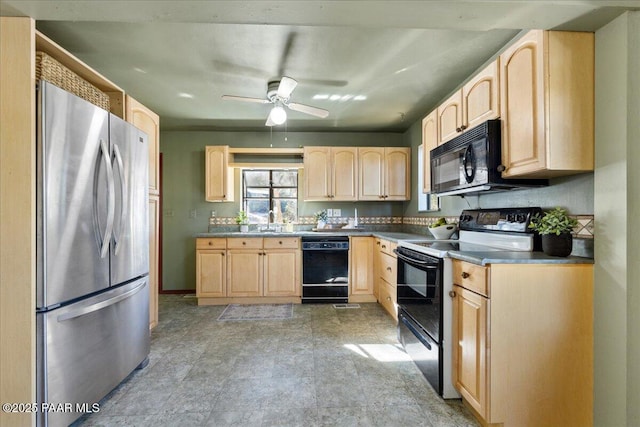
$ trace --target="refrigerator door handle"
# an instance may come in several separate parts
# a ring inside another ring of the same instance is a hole
[[[110,244],[112,234],[115,211],[115,190],[113,174],[107,142],[101,139],[100,142],[100,147],[106,168],[108,192],[107,197],[107,219],[105,231],[102,241],[100,253],[101,258],[107,256]]]
[[[83,316],[102,309],[115,304],[132,296],[144,288],[147,280],[142,280],[138,286],[122,294],[113,297],[79,309],[62,314],[57,317],[57,322],[62,322]]]
[[[128,196],[126,193],[127,185],[125,181],[126,175],[124,172],[124,167],[121,153],[117,144],[113,145],[116,164],[117,164],[119,173],[121,190],[120,193],[121,198],[120,209],[120,215],[119,228],[117,232],[114,229],[113,238],[115,245],[115,255],[118,254],[120,247],[120,238],[122,235],[126,220],[127,204]]]

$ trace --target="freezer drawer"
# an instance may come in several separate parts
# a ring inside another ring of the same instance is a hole
[[[141,279],[59,309],[37,314],[37,363],[38,403],[85,404],[90,408],[92,404],[98,402],[145,360],[149,353],[150,341],[148,322],[148,278]],[[39,426],[66,426],[83,414],[80,412],[60,412],[44,413],[40,412],[38,422]]]

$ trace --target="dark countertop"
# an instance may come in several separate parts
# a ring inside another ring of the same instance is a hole
[[[595,259],[575,256],[563,257],[555,257],[547,255],[542,252],[495,251],[480,251],[476,252],[466,251],[449,251],[448,253],[451,258],[460,260],[480,265],[497,264],[593,264]]]

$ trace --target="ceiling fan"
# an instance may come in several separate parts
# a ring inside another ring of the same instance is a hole
[[[297,81],[289,77],[284,76],[279,80],[271,81],[268,83],[266,99],[229,95],[223,95],[221,99],[266,104],[275,104],[270,112],[265,124],[267,126],[281,125],[286,121],[287,117],[286,111],[284,107],[310,115],[322,118],[326,118],[329,114],[327,110],[299,103],[289,102],[292,93],[297,85]]]

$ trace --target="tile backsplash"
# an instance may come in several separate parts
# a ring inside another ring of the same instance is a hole
[[[422,227],[427,227],[437,221],[441,217],[437,216],[417,216],[413,217],[391,216],[364,216],[358,218],[360,226],[401,226],[405,225],[414,230],[416,230]],[[578,238],[592,239],[594,236],[594,215],[572,215],[577,219],[578,224],[573,231],[574,236]],[[215,217],[209,219],[209,226],[236,226],[235,217]],[[314,216],[300,216],[298,220],[297,224],[310,226],[316,223]],[[329,217],[327,223],[337,225],[347,224],[349,217]],[[458,222],[458,216],[446,216],[447,223]]]

